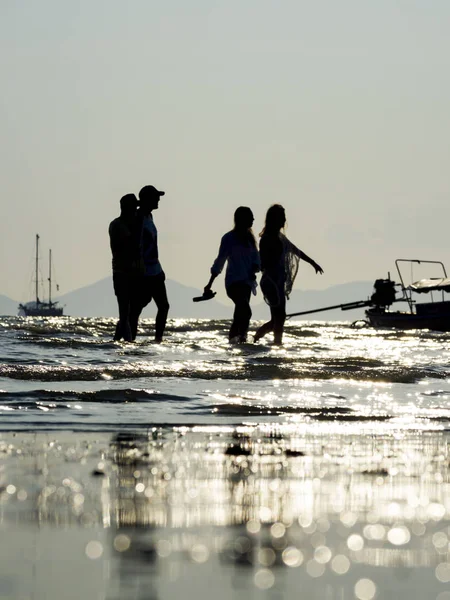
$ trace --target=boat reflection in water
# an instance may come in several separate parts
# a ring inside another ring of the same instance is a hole
[[[450,532],[449,437],[446,432],[399,433],[394,431],[372,437],[366,423],[364,435],[335,433],[331,421],[328,433],[315,435],[295,426],[156,428],[148,435],[119,434],[109,442],[93,434],[87,442],[51,441],[42,434],[22,445],[24,469],[2,507],[2,523],[35,522],[40,526],[34,542],[38,547],[49,524],[57,541],[59,528],[64,528],[65,547],[60,550],[61,560],[72,546],[72,566],[83,577],[83,568],[92,571],[81,585],[103,585],[103,598],[173,598],[186,593],[203,598],[253,597],[266,589],[273,598],[297,598],[301,589],[304,598],[394,598],[402,591],[412,598],[443,598],[450,575]],[[44,571],[42,546],[34,569]],[[24,468],[35,460],[36,470]],[[80,564],[80,547],[85,555]],[[8,452],[15,446],[11,438]]]

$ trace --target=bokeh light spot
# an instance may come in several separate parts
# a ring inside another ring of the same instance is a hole
[[[364,578],[358,581],[355,586],[355,595],[358,600],[371,600],[375,597],[376,593],[376,585],[372,580]]]
[[[347,540],[347,545],[349,549],[356,552],[362,550],[364,546],[364,540],[361,536],[357,534],[352,534]]]
[[[294,547],[290,546],[283,551],[282,555],[282,559],[285,565],[289,567],[297,567],[302,564],[304,559],[303,554],[300,550]]]
[[[349,558],[345,555],[341,554],[334,557],[331,562],[331,569],[338,575],[344,575],[349,571],[351,564]]]
[[[255,584],[259,589],[264,590],[270,589],[274,585],[275,579],[274,575],[271,570],[267,569],[260,569],[255,573],[254,580]]]
[[[442,583],[446,583],[450,582],[450,563],[441,563],[436,567],[435,574],[437,579]]]
[[[85,552],[87,557],[92,560],[95,560],[101,557],[103,553],[103,548],[102,544],[98,541],[94,540],[92,540],[86,545]]]
[[[402,545],[406,544],[410,541],[411,537],[410,533],[408,528],[404,526],[392,527],[388,532],[387,537],[390,543],[394,545]]]
[[[126,535],[124,534],[120,534],[115,537],[114,542],[113,544],[116,551],[120,552],[124,552],[128,550],[130,548],[131,542],[130,538]]]
[[[209,550],[205,545],[201,544],[194,544],[191,549],[191,557],[193,561],[200,564],[208,561],[209,555]]]
[[[322,576],[323,575],[325,571],[325,567],[324,565],[319,563],[315,560],[311,560],[307,562],[306,567],[307,574],[314,578],[318,578]]]

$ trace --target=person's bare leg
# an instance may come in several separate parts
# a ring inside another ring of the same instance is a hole
[[[137,334],[139,319],[143,309],[150,303],[152,299],[151,290],[146,277],[135,278],[133,284],[130,305],[130,313],[129,318],[132,340],[135,341]]]
[[[227,287],[227,295],[235,304],[233,319],[229,334],[229,340],[233,342],[236,338],[241,343],[246,341],[250,321],[252,313],[251,311],[250,304],[251,289],[249,285],[241,283],[235,283]]]
[[[153,298],[157,307],[157,313],[155,321],[155,341],[158,343],[162,342],[168,314],[170,306],[168,301],[166,288],[164,278],[163,278],[154,285],[153,294]]]
[[[283,342],[282,343],[283,331],[284,331],[283,324],[277,323],[274,327],[274,343],[275,345],[279,345],[281,346]]]
[[[120,318],[117,322],[115,330],[115,332],[113,340],[116,341],[120,341],[120,340],[122,337],[121,331],[121,327]]]
[[[273,325],[273,320],[269,320],[271,321],[267,322],[258,328],[254,336],[254,341],[256,342],[272,331],[273,331],[274,323]]]
[[[273,319],[274,327],[273,325],[274,337],[274,345],[282,345],[282,341],[284,329],[284,325],[286,318],[285,306],[284,304],[279,307],[273,309]]]
[[[252,312],[250,306],[250,296],[251,290],[248,295],[248,299],[246,296],[244,299],[245,300],[242,306],[241,315],[240,332],[239,330],[240,342],[246,342],[247,338],[248,329],[249,329]]]
[[[126,290],[125,293],[120,294],[117,298],[119,311],[119,320],[117,324],[114,337],[114,341],[120,341],[121,338],[128,342],[132,341],[132,336],[131,332],[129,319],[130,303],[130,297]]]
[[[129,318],[128,319],[129,312],[127,308],[126,310],[120,312],[119,320],[117,324],[114,339],[114,341],[118,341],[122,338],[127,342],[132,342],[132,335],[130,327]]]

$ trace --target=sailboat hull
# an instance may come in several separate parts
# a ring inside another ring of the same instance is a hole
[[[44,317],[57,317],[63,315],[63,308],[56,306],[52,302],[52,304],[42,302],[42,303],[31,302],[29,303],[19,305],[19,316]]]

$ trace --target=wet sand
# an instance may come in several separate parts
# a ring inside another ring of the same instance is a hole
[[[163,428],[115,435],[96,433],[1,433],[0,438],[0,598],[34,599],[169,599],[182,597],[215,598],[302,598],[326,600],[397,598],[450,600],[450,437],[448,432],[392,432],[384,434],[313,434],[271,426]]]

